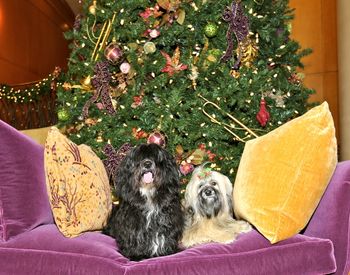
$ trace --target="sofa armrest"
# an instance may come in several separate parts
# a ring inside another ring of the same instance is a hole
[[[308,236],[329,239],[333,242],[335,256],[337,264],[337,270],[336,274],[348,274],[350,267],[350,223],[349,219],[350,209],[350,161],[343,161],[338,164],[326,190],[312,218],[306,228],[304,234]]]

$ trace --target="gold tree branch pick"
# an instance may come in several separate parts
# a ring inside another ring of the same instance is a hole
[[[212,122],[223,126],[223,128],[235,137],[235,139],[241,142],[245,143],[246,141],[231,130],[231,129],[240,130],[244,129],[245,130],[253,136],[258,138],[258,135],[252,130],[245,125],[229,113],[223,111],[221,107],[220,107],[216,104],[214,102],[210,101],[204,97],[200,94],[198,94],[198,97],[202,98],[205,102],[202,107],[202,111]],[[216,118],[209,114],[208,113],[205,109],[206,105],[211,105],[215,107],[215,108],[219,110],[226,115],[242,128],[237,128],[233,126],[223,122],[218,121]]]
[[[107,40],[109,36],[116,16],[116,12],[114,12],[113,15],[112,19],[107,20],[109,21],[104,22],[101,32],[95,46],[93,53],[90,59],[96,62],[99,56],[99,52],[103,50],[105,48]]]

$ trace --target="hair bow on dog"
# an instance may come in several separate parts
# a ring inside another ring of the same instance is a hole
[[[205,168],[202,168],[200,172],[197,175],[199,179],[204,179],[208,177],[209,176],[210,176],[212,169],[209,167]]]

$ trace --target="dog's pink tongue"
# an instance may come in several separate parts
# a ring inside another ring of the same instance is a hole
[[[153,182],[153,174],[150,172],[148,172],[144,174],[143,177],[143,182],[145,183],[149,183]]]

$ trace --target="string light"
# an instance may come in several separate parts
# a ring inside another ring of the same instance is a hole
[[[33,86],[29,88],[20,89],[16,89],[7,85],[0,84],[0,100],[3,99],[17,103],[23,103],[32,102],[38,100],[42,95],[52,91],[51,86],[51,82],[56,78],[51,74],[46,78],[42,79],[41,81],[28,83],[21,85],[22,86],[32,84]],[[57,85],[61,85],[61,83],[57,83]]]

